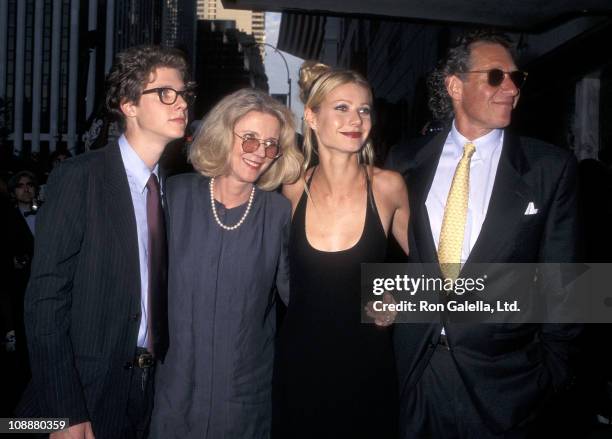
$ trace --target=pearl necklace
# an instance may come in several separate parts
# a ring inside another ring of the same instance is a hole
[[[210,197],[213,215],[216,222],[220,227],[224,229],[229,231],[234,230],[241,226],[245,220],[251,208],[253,202],[255,191],[255,186],[253,185],[249,198],[246,210],[239,221],[235,225],[231,226],[226,225],[221,222],[216,209],[214,195],[214,183],[215,177],[212,177],[209,183]]]

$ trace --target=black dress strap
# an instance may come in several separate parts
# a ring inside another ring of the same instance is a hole
[[[315,166],[312,170],[311,175],[309,176],[307,181],[306,184],[307,187],[310,188],[310,185],[315,172],[318,166]]]

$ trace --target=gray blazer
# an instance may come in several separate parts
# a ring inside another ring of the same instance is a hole
[[[166,360],[157,370],[155,404],[151,428],[151,438],[251,438],[266,438],[270,436],[271,413],[271,387],[274,350],[276,286],[282,296],[288,295],[288,268],[287,251],[291,214],[289,201],[280,194],[257,189],[251,210],[240,227],[231,231],[223,230],[214,220],[210,204],[209,179],[194,173],[171,178],[167,184],[169,257],[169,319],[170,345]],[[244,213],[245,205],[227,210],[217,202],[218,215],[223,223],[229,225],[237,223]]]

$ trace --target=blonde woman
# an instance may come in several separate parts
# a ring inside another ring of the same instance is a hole
[[[290,245],[291,293],[287,313],[281,333],[277,365],[275,435],[280,438],[344,437],[357,438],[394,438],[397,406],[397,390],[389,327],[361,324],[360,263],[384,262],[388,236],[391,232],[407,253],[408,196],[404,181],[399,174],[374,167],[372,146],[369,136],[372,125],[372,93],[365,78],[353,71],[331,69],[319,63],[307,63],[300,69],[302,97],[305,104],[304,143],[305,162],[302,180],[284,187],[284,192],[291,202],[293,214]],[[319,164],[312,166],[316,156]]]
[[[274,287],[286,298],[288,291],[287,249],[290,223],[290,203],[273,189],[298,178],[302,159],[296,146],[293,117],[285,107],[261,91],[244,89],[225,97],[209,113],[191,147],[189,157],[198,174],[180,175],[169,180],[166,192],[167,197],[169,256],[169,318],[170,346],[165,362],[157,371],[156,392],[151,431],[151,438],[268,438],[270,434],[272,365],[274,353],[275,316]]]

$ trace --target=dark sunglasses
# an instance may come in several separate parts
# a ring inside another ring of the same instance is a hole
[[[527,72],[517,70],[508,72],[502,70],[497,68],[486,70],[477,70],[462,72],[463,73],[487,73],[488,84],[493,87],[497,87],[501,85],[506,75],[508,75],[515,86],[519,89],[523,86],[527,78],[528,74]]]
[[[273,139],[268,139],[264,140],[256,138],[249,134],[241,136],[234,132],[235,135],[242,140],[242,148],[244,152],[248,153],[252,153],[256,151],[262,143],[264,146],[265,156],[270,159],[274,159],[278,158],[281,154],[280,147],[277,141]]]
[[[169,105],[173,105],[177,100],[179,95],[183,98],[188,105],[192,105],[195,100],[196,96],[193,90],[189,89],[178,91],[172,88],[168,87],[161,87],[159,88],[155,88],[143,91],[141,94],[143,95],[153,93],[157,93],[160,100],[163,104]]]

